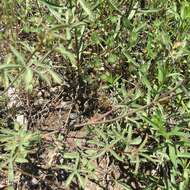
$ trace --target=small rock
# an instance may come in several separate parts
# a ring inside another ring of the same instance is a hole
[[[42,96],[42,92],[40,90],[37,94],[37,97],[41,97]]]
[[[36,178],[32,178],[31,182],[33,185],[37,185],[38,184],[38,180]]]
[[[78,115],[77,113],[71,113],[70,115],[70,119],[74,120],[75,119],[79,116]]]
[[[23,116],[25,115],[17,115],[16,118],[16,122],[21,125],[27,125],[27,119]]]
[[[16,92],[15,88],[11,87],[10,87],[7,92],[7,96],[8,96],[10,100],[7,106],[9,107],[7,108],[10,108],[14,106],[14,104],[15,106],[17,102],[16,99],[17,99]]]
[[[44,97],[46,98],[50,97],[50,93],[46,91],[44,93]]]
[[[44,98],[40,98],[38,99],[34,102],[34,106],[36,106],[44,104],[48,101],[43,99]]]
[[[69,110],[71,107],[71,102],[69,101],[61,101],[59,105],[58,106],[59,108],[63,108],[65,110]]]
[[[51,89],[50,87],[50,92],[55,92],[59,89],[56,87],[52,87]]]

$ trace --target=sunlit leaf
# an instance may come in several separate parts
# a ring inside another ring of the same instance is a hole
[[[60,84],[62,83],[62,79],[61,78],[57,73],[50,69],[48,71],[51,76],[52,77],[54,82]]]
[[[9,69],[14,69],[22,67],[21,66],[17,64],[4,64],[0,65],[0,70]]]
[[[47,0],[39,0],[40,2],[49,7],[54,8],[61,8],[63,7],[59,5],[54,3]]]
[[[70,174],[65,183],[65,186],[68,187],[71,183],[75,175],[74,171],[73,173]]]
[[[21,56],[21,53],[16,50],[13,46],[11,46],[11,50],[16,57],[18,61],[19,64],[24,65],[25,65],[25,58],[24,58],[22,54]]]
[[[117,2],[114,2],[114,0],[109,0],[109,2],[116,11],[121,15],[122,15],[122,11],[120,11],[120,10],[117,6]]]
[[[168,144],[169,148],[169,155],[172,162],[175,168],[177,168],[177,163],[178,165],[177,158],[176,151],[174,146],[170,144]]]
[[[78,173],[77,172],[77,177],[79,181],[79,182],[83,189],[84,188],[85,190],[85,182],[83,177]]]
[[[70,152],[72,153],[67,152],[69,153],[64,153],[64,158],[69,159],[74,159],[78,158],[79,154],[76,152]]]
[[[78,0],[78,2],[79,2],[81,6],[92,21],[93,20],[95,19],[93,18],[94,16],[92,11],[89,6],[85,0]]]
[[[142,141],[142,140],[141,136],[137,136],[139,137],[133,139],[130,141],[130,145],[139,145]]]
[[[61,53],[64,57],[69,59],[72,65],[72,66],[76,67],[76,56],[74,54],[67,50],[62,46],[61,46],[56,49],[56,50]]]
[[[135,2],[137,3],[133,6],[133,8],[130,13],[128,17],[129,20],[131,20],[134,16],[136,12],[136,10],[138,6],[139,2]]]
[[[117,154],[114,150],[110,150],[110,153],[118,160],[122,162],[123,162],[123,158]]]
[[[33,71],[38,77],[39,75],[39,78],[46,82],[49,86],[51,86],[51,82],[47,75],[47,74],[42,73],[42,72],[35,69],[33,69]]]
[[[33,77],[33,73],[32,69],[28,68],[26,68],[26,70],[24,74],[24,80],[26,87],[26,89],[29,89],[29,87],[32,81]]]

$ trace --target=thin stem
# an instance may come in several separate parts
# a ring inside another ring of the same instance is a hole
[[[0,92],[0,96],[6,95],[5,94],[9,89],[19,78],[25,71],[26,69],[26,67],[23,67],[19,73],[11,82],[7,88],[1,93]],[[42,43],[41,41],[40,43],[37,47],[28,58],[26,61],[27,65],[29,63],[32,58],[41,47]]]
[[[80,59],[79,50],[79,46],[77,36],[77,30],[75,27],[75,47],[76,51],[75,49],[77,60],[77,61],[78,74],[80,74],[80,69],[81,71],[80,66]]]
[[[95,121],[91,121],[79,124],[74,125],[74,128],[72,129],[76,130],[81,128],[85,126],[93,125],[97,125],[109,123],[115,122],[123,119],[133,115],[134,114],[139,113],[137,112],[142,111],[164,101],[169,100],[178,95],[179,94],[174,94],[173,92],[181,86],[185,81],[180,81],[176,86],[166,93],[162,95],[158,98],[153,100],[148,104],[140,107],[136,109],[133,109],[129,110],[126,114],[126,112],[114,118],[107,120],[103,120],[106,116],[113,112],[118,110],[118,108],[113,109],[107,112],[98,118],[99,119]],[[62,130],[60,129],[56,130],[55,130],[52,132],[47,133],[42,136],[45,137],[54,134],[58,133]],[[102,119],[101,121],[98,120]]]
[[[94,122],[92,121],[80,124],[75,125],[75,128],[80,128],[84,126],[93,125],[98,125],[108,123],[114,122],[122,119],[126,117],[128,117],[139,112],[140,111],[145,110],[145,109],[153,106],[159,103],[163,102],[167,100],[169,100],[173,97],[177,95],[171,92],[173,92],[178,88],[184,83],[184,81],[180,81],[175,87],[163,95],[149,103],[149,104],[142,106],[136,109],[133,109],[129,111],[126,113],[122,114],[119,116],[109,120],[106,120]]]
[[[38,0],[36,0],[36,4],[40,14],[41,18],[43,18],[43,15],[39,4]]]

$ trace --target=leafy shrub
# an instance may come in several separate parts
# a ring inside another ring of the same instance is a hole
[[[69,173],[65,184],[71,188],[75,185],[84,189],[90,181],[108,189],[113,186],[117,189],[163,189],[180,190],[189,189],[190,164],[189,121],[190,106],[189,91],[190,86],[189,81],[190,68],[189,64],[190,52],[189,46],[190,38],[189,32],[190,28],[190,3],[186,0],[177,1],[167,0],[154,1],[120,0],[71,0],[67,1],[55,0],[38,0],[34,1],[26,0],[13,1],[9,0],[2,3],[0,8],[2,31],[0,36],[4,49],[0,54],[1,58],[0,73],[0,83],[4,88],[2,94],[6,95],[8,88],[13,86],[21,90],[25,89],[29,94],[40,86],[56,84],[61,85],[65,83],[67,76],[63,75],[69,70],[77,77],[78,84],[73,88],[83,88],[83,84],[98,88],[98,98],[102,107],[110,108],[105,118],[102,109],[96,110],[100,115],[101,120],[96,115],[84,123],[73,125],[76,130],[81,127],[85,132],[85,142],[78,139],[72,148],[67,145],[67,135],[55,135],[54,140],[57,144],[59,157],[49,168],[63,169]],[[0,141],[5,148],[1,158],[3,166],[7,165],[11,173],[10,184],[13,180],[14,166],[21,162],[25,161],[30,149],[29,144],[37,137],[33,133],[15,125],[15,129],[2,128]],[[100,170],[101,160],[108,162]],[[97,171],[104,170],[104,179]]]

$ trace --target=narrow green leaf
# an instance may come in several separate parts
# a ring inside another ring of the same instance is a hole
[[[28,68],[26,68],[26,70],[24,74],[24,79],[26,86],[27,89],[28,87],[31,83],[33,78],[33,73],[32,69]]]
[[[121,16],[118,16],[118,19],[115,31],[114,35],[114,39],[117,37],[121,28]]]
[[[77,172],[77,177],[79,181],[79,182],[83,189],[85,189],[85,181],[83,177],[78,173]]]
[[[81,6],[84,10],[91,20],[95,19],[93,17],[93,13],[90,8],[86,1],[84,0],[78,0],[78,2],[79,2]]]
[[[14,180],[14,171],[13,164],[13,160],[14,159],[10,158],[8,166],[8,178],[9,184],[13,184],[12,183]]]
[[[163,9],[152,9],[142,10],[143,9],[137,11],[144,14],[156,13],[162,10]]]
[[[190,3],[186,1],[185,0],[182,4],[181,9],[181,13],[180,14],[182,19],[189,19],[190,17]]]
[[[49,8],[49,10],[56,19],[61,23],[63,22],[63,20],[61,14],[57,11],[55,9]]]
[[[65,186],[68,187],[71,183],[75,175],[75,172],[74,172],[70,174],[65,183]]]
[[[190,159],[190,153],[178,153],[177,156],[179,158],[185,158]]]
[[[127,142],[129,144],[131,142],[133,130],[131,124],[128,129]]]
[[[15,161],[17,163],[27,163],[29,161],[27,159],[20,157],[21,158],[16,158]]]
[[[19,62],[19,64],[24,65],[25,65],[25,59],[23,55],[20,54],[22,53],[19,53],[13,46],[9,46],[11,47],[11,50],[16,57]]]
[[[61,169],[63,169],[67,171],[73,171],[73,168],[67,165],[58,165],[57,167]]]
[[[40,0],[40,2],[49,7],[54,8],[64,8],[62,6],[58,5],[47,0]]]
[[[78,158],[79,154],[76,152],[72,152],[74,153],[64,153],[64,158],[69,159],[74,159]]]
[[[110,153],[118,160],[122,162],[124,161],[122,157],[117,154],[114,150],[110,150]]]
[[[133,139],[130,141],[130,145],[139,145],[142,141],[142,139],[139,135],[138,137]]]
[[[34,73],[35,73],[44,81],[50,86],[51,84],[51,82],[48,77],[47,74],[45,74],[37,70],[33,69]]]
[[[0,66],[0,70],[4,70],[5,68],[5,70],[8,69],[16,69],[22,67],[20,65],[16,64],[3,64],[1,65]]]
[[[49,70],[48,69],[49,73],[53,79],[54,82],[60,84],[62,83],[62,79],[60,77],[57,73],[50,69]]]
[[[95,159],[96,159],[103,156],[106,152],[107,151],[103,149],[103,150],[99,152],[95,155],[90,157],[90,158]]]
[[[159,129],[158,125],[151,121],[148,117],[142,116],[140,117],[142,118],[150,125],[156,130],[160,130]]]
[[[3,84],[5,88],[8,88],[9,84],[9,74],[7,70],[3,70],[2,75],[3,80]]]
[[[87,154],[91,156],[96,154],[97,152],[97,150],[92,149],[88,149],[84,152]]]
[[[120,11],[120,10],[117,6],[116,4],[118,3],[113,1],[114,0],[109,0],[109,2],[114,9],[121,15],[122,15],[122,11]]]
[[[136,158],[136,162],[135,169],[134,173],[137,174],[139,169],[140,163],[140,159],[138,155]]]
[[[73,67],[76,67],[76,56],[74,54],[67,50],[62,46],[61,46],[56,49],[56,50],[61,53],[64,57],[69,59]]]
[[[137,3],[133,6],[133,8],[130,13],[128,17],[129,20],[131,20],[134,16],[137,10],[136,10],[138,6],[139,2],[135,2]]]
[[[177,169],[177,158],[176,151],[174,146],[170,144],[168,144],[169,152],[169,156],[171,160],[171,161],[176,169]]]
[[[122,52],[125,57],[126,57],[130,64],[131,63],[135,65],[135,66],[139,66],[138,65],[136,62],[128,52],[123,49]]]
[[[146,135],[144,140],[140,145],[138,149],[140,151],[143,149],[146,144],[148,140],[148,135]]]
[[[141,77],[142,81],[142,83],[145,85],[147,89],[151,90],[152,88],[151,84],[147,77],[144,75],[142,75],[142,79]]]

